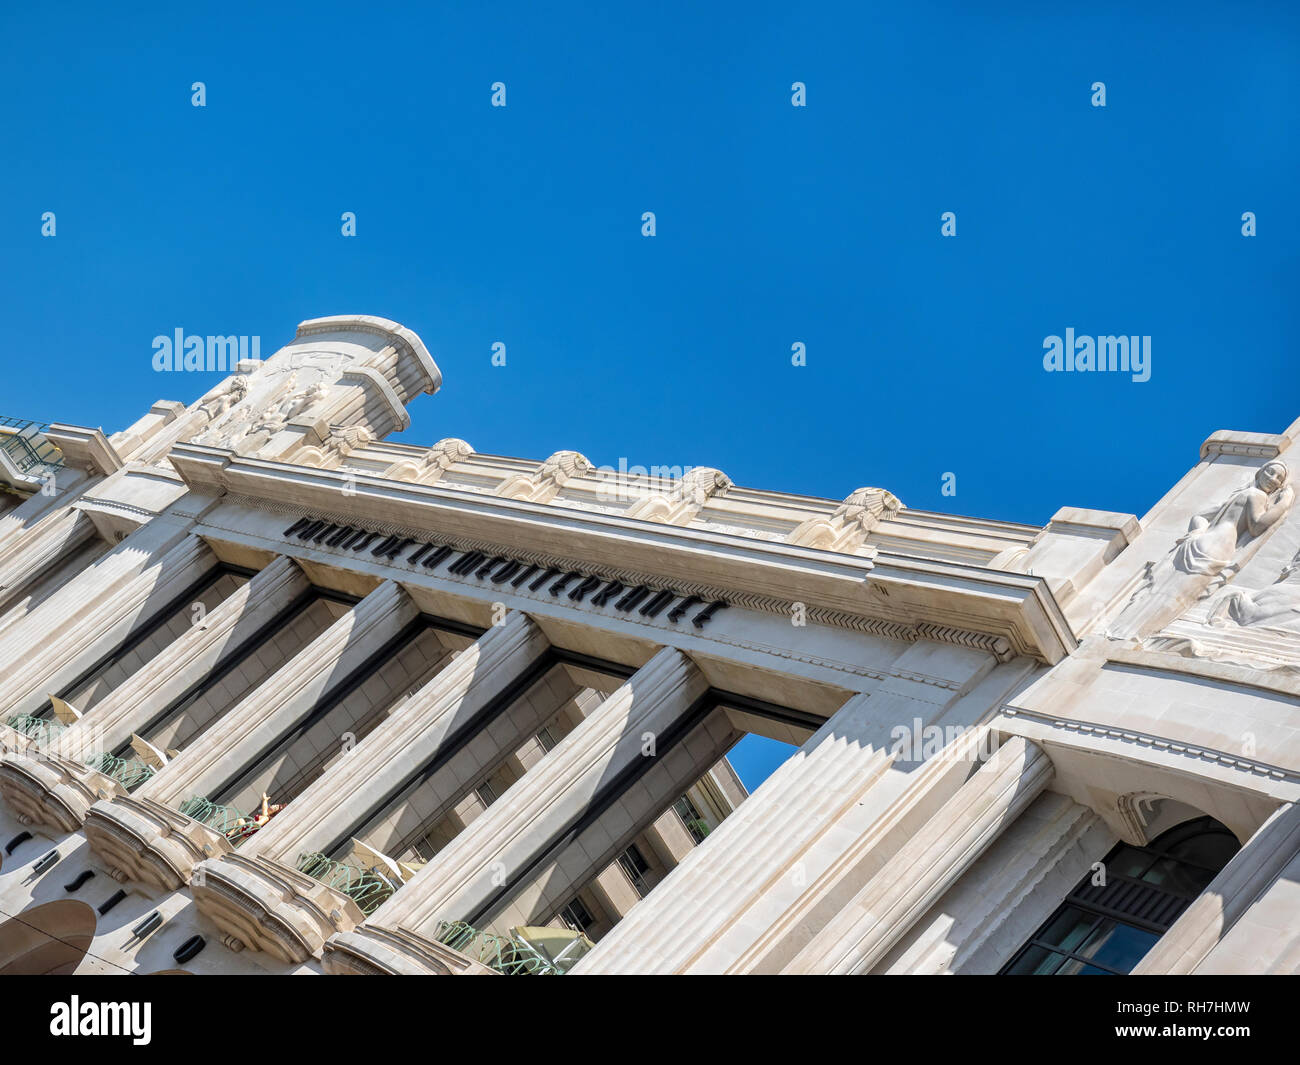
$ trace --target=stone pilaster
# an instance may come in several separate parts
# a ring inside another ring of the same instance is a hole
[[[6,553],[0,561],[0,610],[2,610],[28,586],[30,582],[59,560],[94,538],[95,528],[92,521],[75,508],[67,508],[52,515]]]
[[[992,756],[891,860],[784,970],[791,973],[859,974],[868,972],[932,904],[963,874],[993,840],[1040,794],[1052,777],[1053,765],[1042,749],[1020,737],[1012,737]]]
[[[202,795],[245,766],[316,705],[417,616],[417,607],[394,582],[383,583],[232,709],[132,795],[94,804],[86,817],[85,832],[92,849],[125,878],[149,883],[176,882],[172,888],[188,882],[198,862],[232,851],[224,835],[178,812],[185,799]]]
[[[309,787],[265,830],[258,833],[240,853],[260,853],[292,862],[300,852],[318,851],[354,830],[366,811],[375,810],[392,787],[432,760],[445,740],[506,690],[550,648],[544,633],[524,614],[511,611],[500,625],[489,629],[477,642],[463,651],[351,751]]]
[[[96,480],[81,470],[65,467],[59,470],[55,478],[55,493],[50,495],[37,492],[17,506],[0,516],[0,561],[4,560],[8,553],[38,529],[41,523],[54,517],[58,511],[67,507]]]
[[[441,919],[462,919],[488,904],[502,884],[528,867],[537,850],[572,827],[589,807],[601,786],[643,759],[651,738],[666,734],[707,692],[707,682],[696,666],[678,650],[664,648],[608,698],[508,791],[463,831],[358,930],[335,940],[339,949],[373,955],[359,942],[371,934],[371,926],[433,940]]]
[[[7,714],[31,713],[45,702],[49,694],[59,690],[200,579],[218,560],[204,542],[166,519],[155,519],[58,591],[0,638],[0,704]]]
[[[667,809],[675,823],[670,805],[713,767],[744,734],[734,727],[725,709],[717,707],[669,751],[661,751],[651,767],[614,802],[583,826],[539,857],[529,869],[515,876],[509,903],[477,921],[498,932],[517,926],[546,924],[587,884],[613,863],[621,852]]]
[[[138,795],[174,806],[195,795],[203,796],[275,743],[286,729],[306,714],[418,616],[418,608],[396,582],[385,581],[220,719],[139,790]]]
[[[541,631],[527,616],[513,612],[449,664],[325,774],[303,791],[287,809],[234,854],[204,864],[192,887],[196,904],[216,925],[251,948],[268,951],[285,961],[300,962],[319,955],[326,939],[335,932],[350,931],[362,917],[351,899],[330,907],[322,902],[325,885],[296,871],[299,854],[327,850],[337,838],[348,836],[395,786],[435,758],[441,746],[504,693],[546,653],[550,645]]]
[[[72,756],[96,743],[110,751],[118,748],[154,716],[228,659],[240,646],[310,590],[310,583],[295,561],[281,555],[264,568],[130,677],[59,737],[56,749]]]
[[[897,669],[911,676],[888,679],[873,692],[852,697],[717,828],[674,869],[665,882],[666,889],[641,902],[575,968],[582,973],[726,971],[749,953],[764,953],[762,945],[803,892],[869,826],[877,821],[906,789],[913,774],[891,766],[894,729],[928,728],[946,714],[961,715],[958,703],[984,675],[992,659],[977,653],[918,643],[898,658]],[[658,935],[656,929],[675,928],[673,936]],[[977,705],[965,713],[968,719],[980,716]],[[978,691],[969,701],[979,703]]]
[[[1288,803],[1279,808],[1249,840],[1132,971],[1133,975],[1194,973],[1300,852],[1300,806]]]
[[[156,714],[220,664],[222,660],[310,588],[308,580],[294,562],[279,557],[217,607],[212,613],[167,647],[55,740],[51,752],[8,755],[0,764],[0,795],[29,822],[68,832],[81,824],[95,800],[125,793],[122,787],[84,764],[99,753],[116,749]]]

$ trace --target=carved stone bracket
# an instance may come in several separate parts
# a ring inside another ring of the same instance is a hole
[[[248,856],[233,853],[202,863],[190,885],[198,909],[226,935],[251,950],[260,951],[289,964],[300,964],[314,957],[319,958],[326,940],[335,933],[350,931],[364,920],[364,916],[353,900],[281,861],[260,855]]]
[[[59,833],[76,831],[83,823],[94,802],[126,795],[125,790],[115,780],[84,765],[50,754],[34,757],[18,754],[9,754],[0,759],[0,794],[21,823],[40,825]]]
[[[112,800],[95,802],[86,815],[84,832],[91,849],[109,867],[110,873],[120,880],[130,880],[172,891],[188,883],[200,861],[232,852],[232,846],[223,834],[160,803],[143,797],[120,796]]]

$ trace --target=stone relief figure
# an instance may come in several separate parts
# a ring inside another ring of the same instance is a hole
[[[203,414],[207,425],[212,426],[247,396],[249,389],[249,377],[245,374],[238,374],[229,378],[213,393],[200,401],[197,406],[197,411]]]
[[[208,430],[195,439],[195,443],[210,446],[229,446],[234,441],[245,435],[254,412],[250,406],[245,405],[237,408],[218,423],[213,424]]]
[[[1300,553],[1284,568],[1270,587],[1255,591],[1233,588],[1223,594],[1208,615],[1208,624],[1218,627],[1226,627],[1231,624],[1279,630],[1300,634]]]
[[[1188,531],[1178,542],[1173,561],[1175,567],[1185,573],[1217,575],[1233,565],[1239,547],[1258,537],[1285,515],[1294,499],[1294,489],[1289,483],[1289,471],[1283,463],[1272,460],[1258,471],[1253,484],[1235,493],[1209,517],[1198,515],[1193,518]]]
[[[251,422],[238,449],[242,454],[250,454],[262,448],[273,437],[287,427],[292,420],[300,416],[328,394],[326,387],[320,380],[302,389],[297,389],[297,373],[289,375],[283,390],[287,395],[279,402],[266,409],[260,417]]]
[[[1287,513],[1294,500],[1294,490],[1289,481],[1289,471],[1284,463],[1274,460],[1263,465],[1251,483],[1234,493],[1216,509],[1193,517],[1186,532],[1177,542],[1170,556],[1148,565],[1146,576],[1107,635],[1120,639],[1136,636],[1172,610],[1178,614],[1196,599],[1207,596],[1232,579],[1242,564],[1244,552]]]

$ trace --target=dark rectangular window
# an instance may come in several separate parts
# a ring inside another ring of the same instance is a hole
[[[698,809],[688,796],[683,795],[674,804],[674,809],[686,829],[691,836],[695,844],[701,843],[708,834],[709,828]]]
[[[619,857],[618,862],[640,897],[644,897],[650,891],[644,875],[650,871],[650,866],[634,843],[628,847]]]
[[[559,918],[572,930],[585,933],[595,924],[595,919],[587,908],[577,896],[560,911]]]

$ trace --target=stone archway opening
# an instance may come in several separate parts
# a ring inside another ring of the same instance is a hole
[[[1211,816],[1196,816],[1169,827],[1149,843],[1141,846],[1122,841],[1074,888],[1059,907],[1000,971],[1005,974],[1040,975],[1123,975],[1131,971],[1242,847],[1233,831]]]

